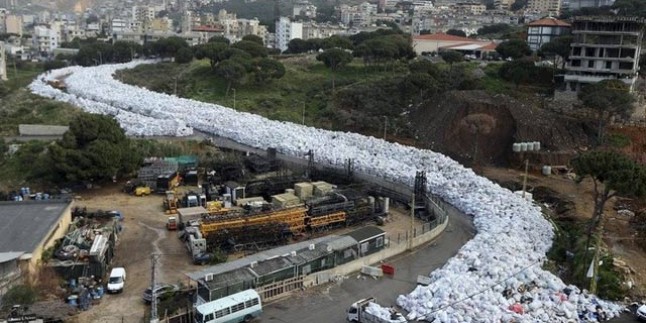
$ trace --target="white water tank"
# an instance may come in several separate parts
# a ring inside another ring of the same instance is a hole
[[[520,143],[514,143],[512,147],[513,152],[520,152],[521,147]]]
[[[520,143],[520,151],[522,152],[526,152],[528,149],[528,143],[524,142]]]
[[[542,174],[546,176],[547,176],[551,175],[552,171],[551,166],[549,165],[544,165],[542,168]]]

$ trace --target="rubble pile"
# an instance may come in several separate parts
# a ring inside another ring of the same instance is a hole
[[[240,112],[224,107],[181,98],[123,84],[113,79],[112,75],[117,69],[131,68],[143,62],[133,62],[128,64],[99,66],[90,68],[67,68],[39,78],[30,85],[35,93],[72,103],[91,112],[113,114],[129,134],[162,135],[181,135],[190,133],[192,128],[258,148],[275,147],[279,153],[305,158],[306,151],[312,150],[320,165],[342,167],[347,159],[353,159],[356,171],[378,176],[390,181],[413,186],[416,170],[426,170],[430,192],[439,196],[473,218],[478,234],[463,246],[457,255],[448,261],[444,267],[430,274],[431,283],[398,298],[398,304],[409,312],[408,319],[433,319],[437,322],[493,322],[526,321],[563,322],[584,317],[591,321],[615,316],[622,310],[620,306],[600,300],[572,286],[567,286],[557,277],[541,268],[552,242],[553,232],[550,223],[542,217],[540,208],[468,169],[446,156],[427,150],[418,149],[357,134],[331,131],[271,120],[252,114]],[[50,87],[44,82],[50,78],[71,73],[65,80],[68,94]]]

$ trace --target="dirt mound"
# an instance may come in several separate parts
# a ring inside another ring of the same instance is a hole
[[[440,151],[461,162],[470,163],[477,144],[477,159],[479,163],[506,165],[512,156],[512,146],[513,142],[532,141],[541,141],[541,150],[552,152],[554,156],[558,152],[571,152],[590,145],[589,135],[594,134],[594,127],[581,120],[563,116],[524,103],[504,95],[492,95],[482,91],[452,91],[444,94],[427,104],[416,112],[412,119],[419,130],[418,136],[432,149]],[[475,115],[494,123],[484,133],[474,134],[474,128],[464,121],[474,118],[466,118]],[[550,164],[560,164],[559,160]]]

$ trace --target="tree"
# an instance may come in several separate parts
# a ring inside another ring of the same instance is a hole
[[[230,40],[222,36],[214,36],[210,38],[209,37],[208,43],[223,43],[227,45],[230,45]]]
[[[113,45],[113,58],[114,62],[121,63],[129,62],[137,55],[143,53],[143,47],[137,43],[124,41],[116,41]]]
[[[14,305],[22,305],[24,306],[33,304],[37,299],[37,293],[35,289],[27,285],[16,285],[8,289],[8,290],[3,296],[2,309],[6,311],[10,309]]]
[[[466,33],[462,30],[458,29],[448,29],[450,30],[446,31],[446,34],[451,35],[463,37],[467,37]]]
[[[268,81],[272,79],[278,79],[282,78],[285,74],[285,68],[283,64],[275,60],[268,58],[261,58],[255,61],[253,65],[256,77],[256,82],[260,83]]]
[[[316,58],[317,60],[323,62],[325,66],[331,70],[332,78],[332,87],[333,93],[335,90],[335,75],[337,71],[352,61],[352,55],[342,49],[338,48],[333,48],[326,50],[322,53],[318,54]]]
[[[521,84],[529,82],[532,76],[532,73],[535,68],[535,66],[533,62],[529,60],[515,60],[517,61],[508,62],[504,63],[498,71],[499,76],[503,79],[512,82],[516,85],[517,89]]]
[[[153,52],[163,58],[169,58],[174,57],[177,52],[178,52],[180,48],[185,48],[189,47],[187,42],[182,38],[175,36],[164,38],[160,39],[153,44]]]
[[[646,3],[642,0],[616,0],[612,6],[612,8],[618,10],[618,15],[631,16],[635,16],[646,17]]]
[[[381,37],[370,39],[360,44],[353,52],[353,56],[358,56],[363,58],[364,64],[378,63],[384,63],[394,60],[398,55],[398,49],[395,44]]]
[[[208,59],[212,70],[214,71],[218,63],[225,59],[224,56],[224,52],[228,49],[228,45],[224,43],[220,42],[210,42],[206,44],[202,44],[194,47],[194,54],[197,59]]]
[[[588,241],[585,249],[587,254],[591,235],[596,230],[596,244],[595,253],[593,258],[594,270],[594,274],[598,273],[599,257],[599,247],[604,226],[603,215],[605,205],[608,200],[617,195],[629,197],[642,197],[646,195],[646,169],[623,155],[616,152],[608,151],[593,151],[576,157],[571,163],[577,176],[577,182],[581,182],[584,178],[590,178],[594,186],[594,210],[592,215],[591,224],[588,229]],[[592,293],[596,293],[596,279],[594,276],[591,281],[591,285],[590,289]],[[584,259],[584,263],[587,263],[587,259]]]
[[[517,11],[523,9],[527,6],[528,0],[517,0],[512,4],[510,9],[513,11]]]
[[[48,153],[51,161],[51,166],[55,181],[63,183],[85,181],[93,181],[100,182],[110,180],[115,176],[129,174],[138,168],[142,160],[141,156],[115,120],[109,116],[93,114],[81,114],[70,123],[70,128],[56,144],[49,147]]]
[[[290,41],[287,46],[288,47],[287,52],[291,54],[295,54],[308,52],[310,49],[310,43],[307,41],[299,38],[295,38]]]
[[[259,36],[249,34],[251,35],[246,35],[240,40],[245,41],[249,41],[254,42],[262,46],[264,46],[264,40]]]
[[[569,57],[571,46],[573,40],[573,36],[560,36],[550,41],[549,43],[543,44],[539,50],[539,54],[542,56],[553,57],[554,59],[554,68],[556,68],[556,57],[561,57],[561,69],[565,69],[565,64]]]
[[[598,134],[597,138],[599,143],[603,141],[603,130],[610,119],[614,116],[622,116],[626,117],[632,113],[634,98],[629,92],[629,87],[620,80],[611,79],[584,86],[579,93],[578,97],[586,107],[595,111],[597,116],[598,126]]]
[[[189,48],[185,47],[187,48],[180,48],[174,57],[176,63],[181,64],[190,63],[193,59],[193,51]]]
[[[499,24],[488,25],[478,29],[477,32],[478,36],[481,36],[495,34],[501,34],[506,33],[512,30],[514,28],[507,24],[503,23],[499,23]]]
[[[246,52],[252,56],[253,57],[266,57],[267,55],[267,49],[262,45],[252,41],[250,41],[243,40],[238,42],[231,45],[231,48],[234,48],[242,50]]]
[[[100,65],[100,64],[112,62],[113,58],[113,49],[112,45],[106,43],[98,42],[96,43],[88,44],[81,46],[75,58],[75,60],[79,65],[83,66],[87,66]]]
[[[447,50],[445,51],[441,51],[439,54],[445,62],[449,64],[450,68],[449,73],[450,75],[452,73],[453,65],[454,63],[458,63],[463,61],[465,56],[461,53],[457,51],[451,50]]]
[[[530,48],[526,41],[518,39],[515,39],[507,41],[501,43],[497,46],[496,51],[505,59],[510,57],[514,59],[518,59],[531,54],[532,53]]]
[[[225,79],[227,82],[226,96],[228,96],[232,84],[242,84],[247,74],[247,71],[243,65],[230,59],[228,59],[221,62],[218,66],[216,70],[216,74],[221,77]]]
[[[352,49],[353,47],[352,41],[349,38],[337,35],[334,35],[327,38],[323,39],[322,44],[322,48],[325,49],[337,48],[344,49]]]

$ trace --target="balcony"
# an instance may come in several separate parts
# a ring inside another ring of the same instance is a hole
[[[567,65],[566,70],[574,72],[600,73],[619,74],[632,75],[636,73],[636,71],[635,70],[627,69],[609,69],[603,68],[576,66]]]
[[[586,43],[574,42],[570,45],[573,47],[584,47],[605,48],[626,48],[637,49],[639,45],[635,44],[626,44],[628,43],[620,44],[606,44],[590,43]]]
[[[600,57],[592,56],[574,55],[570,55],[569,58],[570,60],[574,59],[587,60],[597,60],[610,61],[631,62],[635,62],[636,58],[626,57]]]

